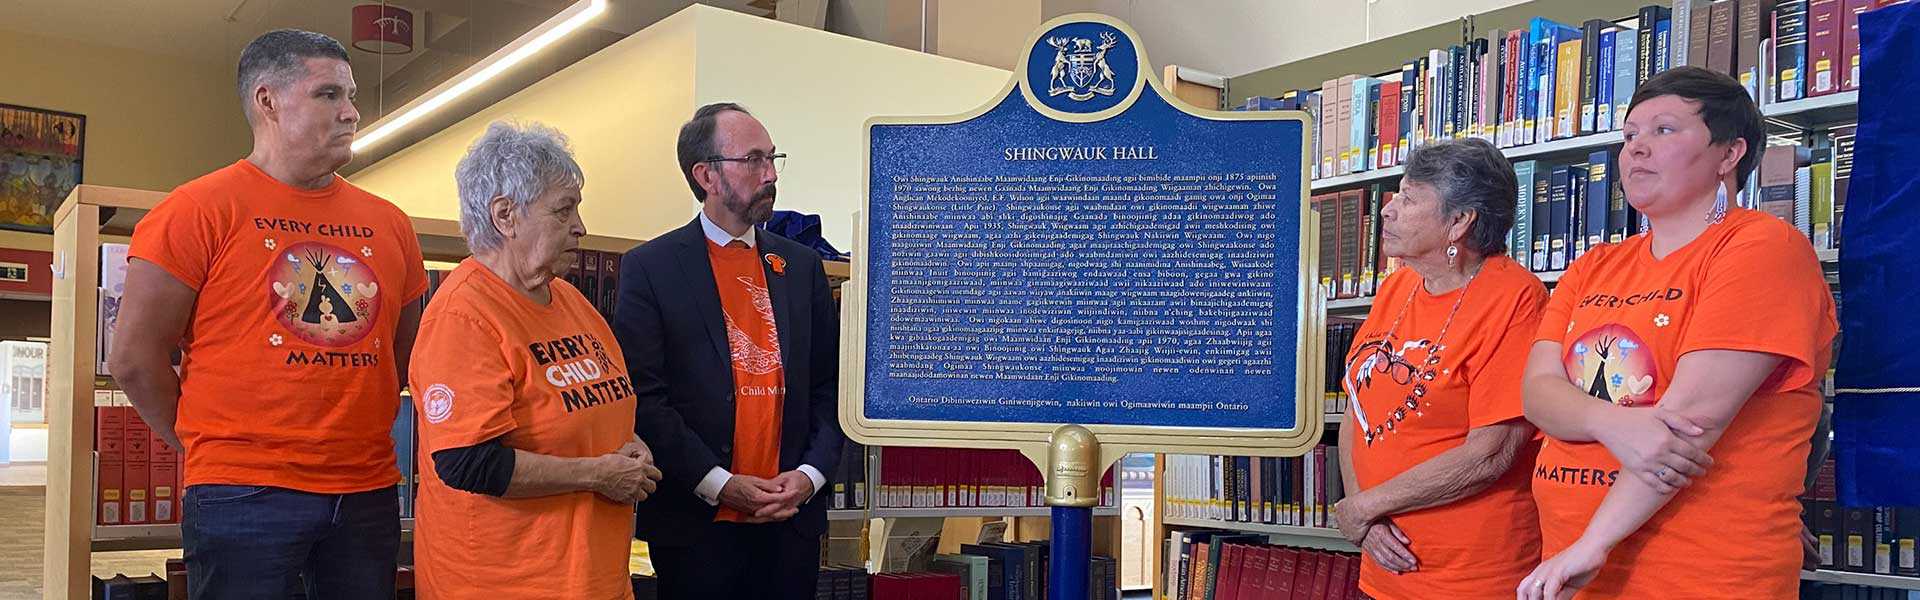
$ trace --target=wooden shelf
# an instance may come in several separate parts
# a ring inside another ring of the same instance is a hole
[[[1858,121],[1858,91],[1849,91],[1791,101],[1768,103],[1761,107],[1762,115],[1771,120],[1797,128],[1809,128]]]
[[[1045,517],[1051,515],[1051,507],[949,507],[945,508],[871,508],[871,516],[875,518],[957,517]],[[1093,512],[1094,516],[1116,516],[1120,513],[1118,507],[1107,506],[1094,508]]]
[[[1220,529],[1250,533],[1268,534],[1280,540],[1283,544],[1349,552],[1359,552],[1358,548],[1343,538],[1337,529],[1316,527],[1307,527],[1238,522],[1210,519],[1167,517],[1162,522],[1170,526]]]
[[[1801,571],[1801,580],[1854,585],[1911,590],[1920,590],[1920,577],[1902,576],[1822,570],[1816,571]]]
[[[837,510],[827,510],[827,519],[830,521],[860,521],[869,518],[867,510],[861,509],[837,509]]]
[[[1501,149],[1504,155],[1514,160],[1568,154],[1577,154],[1622,143],[1624,135],[1619,130]],[[1316,192],[1397,178],[1404,174],[1404,166],[1395,166],[1345,175],[1318,179],[1311,182],[1311,190]]]

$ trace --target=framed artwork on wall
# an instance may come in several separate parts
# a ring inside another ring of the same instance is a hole
[[[85,121],[84,115],[0,103],[0,228],[51,233],[55,211],[71,190],[82,181]]]

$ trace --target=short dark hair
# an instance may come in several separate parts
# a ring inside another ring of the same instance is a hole
[[[1407,160],[1402,185],[1417,183],[1432,186],[1439,193],[1446,216],[1454,216],[1471,211],[1477,216],[1460,242],[1476,253],[1487,256],[1506,252],[1509,233],[1513,223],[1518,191],[1518,182],[1513,166],[1497,147],[1479,137],[1429,143],[1413,151]]]
[[[720,113],[731,111],[751,116],[750,112],[737,103],[720,102],[703,106],[697,110],[693,117],[681,127],[677,142],[677,154],[679,165],[688,184],[697,200],[703,202],[707,194],[694,178],[691,171],[695,164],[717,157],[719,151],[716,142],[717,118]]]
[[[1649,79],[1637,88],[1628,107],[1628,112],[1643,102],[1662,96],[1672,95],[1699,105],[1697,112],[1709,128],[1712,144],[1726,144],[1735,139],[1746,139],[1746,149],[1736,168],[1735,190],[1742,189],[1756,167],[1765,144],[1763,117],[1745,87],[1729,75],[1694,66],[1682,66],[1667,70]]]
[[[286,85],[304,73],[304,60],[310,58],[329,58],[349,62],[348,53],[338,41],[326,35],[298,29],[277,29],[263,34],[251,41],[241,52],[237,72],[237,87],[243,102],[243,109],[250,123],[254,118],[251,108],[252,91],[264,80],[271,86]]]

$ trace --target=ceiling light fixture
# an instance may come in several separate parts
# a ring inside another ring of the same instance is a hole
[[[469,92],[560,39],[605,12],[607,0],[580,0],[449,80],[440,84],[357,135],[351,146],[354,152],[361,152],[403,128]]]

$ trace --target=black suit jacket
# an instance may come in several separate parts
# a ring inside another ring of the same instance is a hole
[[[710,527],[717,510],[696,496],[694,488],[714,466],[731,469],[735,415],[733,371],[721,304],[708,255],[708,243],[697,216],[692,222],[627,252],[621,262],[613,331],[622,348],[637,397],[636,433],[651,447],[664,476],[656,493],[637,507],[636,536],[657,544],[691,544]],[[831,478],[845,440],[837,421],[838,316],[818,253],[789,239],[762,230],[755,233],[758,254],[774,253],[785,259],[785,273],[776,273],[764,258],[761,262],[774,310],[785,381],[779,464],[782,473],[807,463]],[[809,537],[825,533],[828,490],[818,490],[788,523]]]

